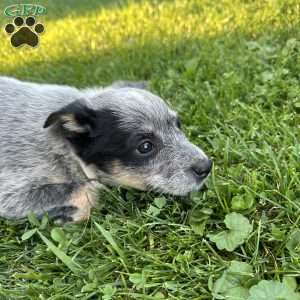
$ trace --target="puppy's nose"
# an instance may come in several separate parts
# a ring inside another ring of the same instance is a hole
[[[212,162],[210,159],[206,159],[204,160],[199,160],[192,165],[191,168],[195,176],[201,179],[203,179],[208,176],[212,168]]]

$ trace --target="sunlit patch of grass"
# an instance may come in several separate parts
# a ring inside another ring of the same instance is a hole
[[[99,194],[99,205],[87,223],[66,225],[61,233],[48,223],[0,221],[0,295],[9,299],[95,299],[182,299],[209,299],[226,296],[216,290],[216,280],[226,273],[233,260],[248,263],[249,274],[240,283],[245,293],[263,279],[280,281],[285,276],[299,277],[300,240],[299,221],[300,200],[299,186],[300,144],[299,117],[300,97],[300,56],[299,1],[177,1],[106,1],[104,6],[78,3],[72,2],[73,12],[68,1],[57,4],[41,1],[45,6],[49,5],[48,15],[41,19],[47,28],[37,49],[13,49],[1,32],[0,73],[29,80],[70,84],[81,87],[92,85],[107,84],[117,79],[149,80],[153,91],[162,96],[177,110],[182,119],[184,130],[192,141],[203,148],[214,161],[214,171],[209,181],[209,191],[192,194],[190,205],[176,201],[171,195],[166,201],[147,193],[112,191]],[[253,227],[233,251],[220,250],[208,237],[227,230],[223,220],[231,212],[243,213]],[[286,294],[293,295],[285,283]]]
[[[62,19],[54,19],[50,17],[61,7],[55,8],[52,3],[48,8],[49,16],[42,16],[39,20],[45,23],[46,31],[42,36],[39,48],[33,49],[26,47],[21,51],[10,46],[9,39],[5,40],[3,31],[3,45],[0,51],[0,63],[3,70],[13,70],[22,67],[30,62],[43,63],[66,58],[79,59],[112,52],[118,52],[118,49],[127,49],[142,48],[149,43],[156,51],[160,47],[173,47],[179,42],[183,40],[198,39],[227,34],[237,31],[254,34],[270,28],[277,30],[286,26],[290,26],[296,21],[291,17],[297,10],[297,6],[287,6],[276,1],[262,4],[258,3],[251,4],[235,1],[221,1],[214,3],[207,1],[185,1],[129,1],[124,4],[100,8],[90,9],[81,16],[74,17],[71,9],[69,14]],[[142,49],[142,52],[153,51],[150,49]],[[48,1],[41,2],[47,7]]]

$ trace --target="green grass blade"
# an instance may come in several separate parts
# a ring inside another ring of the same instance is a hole
[[[41,238],[48,247],[55,255],[58,258],[75,274],[79,272],[80,268],[80,266],[73,261],[72,258],[67,255],[61,250],[57,247],[49,240],[39,231],[38,232],[38,233]]]
[[[116,241],[114,239],[110,232],[106,230],[99,224],[95,222],[95,224],[96,226],[107,241],[112,247],[119,256],[124,260],[125,258],[124,252],[122,250],[118,245]]]

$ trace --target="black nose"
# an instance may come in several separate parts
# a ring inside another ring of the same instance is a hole
[[[203,159],[205,160],[200,160],[195,163],[191,166],[191,168],[193,172],[198,178],[203,179],[208,176],[212,168],[212,161],[209,159]]]

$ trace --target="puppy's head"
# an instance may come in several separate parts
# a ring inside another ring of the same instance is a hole
[[[212,163],[201,149],[189,142],[180,128],[180,122],[175,112],[170,109],[162,99],[145,90],[130,88],[111,88],[102,91],[91,99],[76,101],[49,116],[44,127],[53,126],[72,146],[76,154],[84,163],[86,167],[96,170],[97,178],[102,182],[114,185],[128,186],[142,190],[151,190],[178,195],[184,195],[193,190],[199,189],[207,177],[211,169]]]

